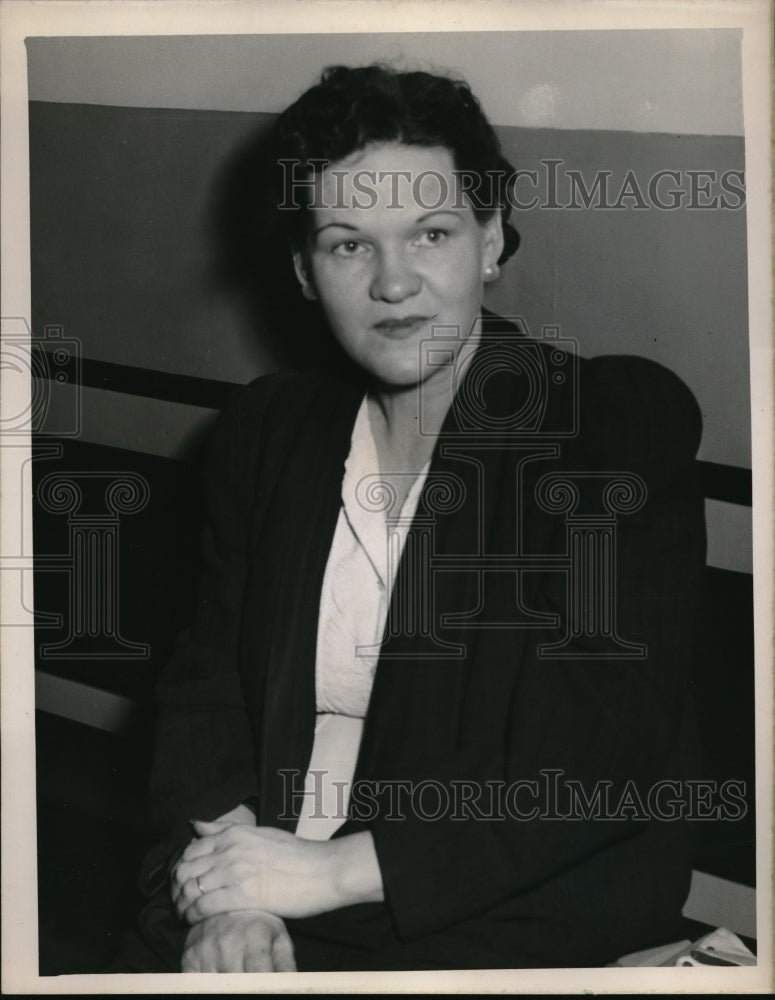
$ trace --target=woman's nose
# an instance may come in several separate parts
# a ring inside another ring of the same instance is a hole
[[[376,301],[399,302],[418,293],[421,286],[421,279],[413,265],[412,261],[403,254],[395,253],[382,255],[378,258],[370,289],[370,296]]]

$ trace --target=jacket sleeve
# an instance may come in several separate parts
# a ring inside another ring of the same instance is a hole
[[[190,818],[213,819],[257,794],[252,736],[237,670],[237,650],[247,565],[249,524],[254,500],[260,430],[273,379],[262,379],[241,390],[217,420],[209,439],[204,470],[205,524],[202,549],[203,561],[195,620],[192,628],[179,638],[173,657],[161,673],[155,692],[157,714],[155,752],[149,787],[151,826],[157,842],[146,857],[141,878],[141,889],[149,895],[163,885],[172,864],[191,837]]]
[[[557,639],[557,632],[540,634],[527,643],[521,663],[516,663],[506,734],[481,733],[481,741],[434,760],[423,760],[400,777],[411,782],[437,782],[454,803],[463,784],[480,791],[491,781],[508,790],[523,782],[517,798],[478,813],[470,807],[433,823],[409,808],[398,823],[381,807],[371,825],[389,907],[401,937],[409,940],[484,912],[569,869],[599,851],[644,829],[643,804],[655,782],[680,777],[681,741],[686,712],[691,661],[695,653],[705,546],[703,499],[696,480],[694,459],[701,431],[700,412],[690,392],[676,376],[652,362],[634,358],[603,358],[587,363],[582,402],[582,431],[568,468],[636,472],[647,485],[647,501],[638,512],[620,518],[617,527],[617,607],[620,637],[647,646],[645,659],[601,659],[596,643],[579,638],[574,651],[579,658],[558,660],[539,655],[538,644]],[[561,573],[543,573],[534,610],[565,613],[565,586]],[[586,820],[568,795],[574,781],[589,801],[603,791],[615,810]]]

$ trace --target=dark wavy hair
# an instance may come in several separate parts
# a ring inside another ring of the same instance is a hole
[[[497,211],[501,213],[505,242],[499,262],[505,261],[519,246],[519,235],[508,221],[511,209],[505,186],[515,170],[502,153],[498,137],[465,81],[421,71],[400,71],[380,63],[362,67],[333,66],[325,69],[319,82],[309,89],[277,118],[273,135],[271,197],[275,207],[275,225],[286,233],[293,247],[302,246],[309,222],[307,187],[289,192],[288,183],[311,177],[369,144],[394,142],[423,147],[441,146],[449,150],[456,170],[482,182],[468,193],[478,221],[484,222]],[[278,211],[277,206],[296,203],[298,209]],[[286,165],[293,162],[293,173]]]

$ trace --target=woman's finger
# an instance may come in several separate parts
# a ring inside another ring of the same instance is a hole
[[[238,910],[253,909],[254,905],[246,897],[239,885],[233,885],[198,895],[179,915],[183,920],[192,925],[217,914]]]
[[[171,897],[178,916],[182,918],[183,914],[196,899],[204,894],[204,888],[197,879],[189,879],[181,884],[171,886]]]
[[[224,864],[207,867],[207,859],[203,859],[199,870],[201,874],[194,874],[182,881],[173,883],[171,890],[172,900],[179,917],[183,918],[185,913],[192,904],[203,897],[215,891],[236,886],[240,881],[233,864]]]
[[[173,879],[170,885],[170,895],[173,903],[177,910],[182,912],[197,895],[203,894],[204,890],[196,880],[188,879],[182,881]]]
[[[275,937],[272,943],[272,949],[273,969],[277,972],[293,972],[297,971],[294,954],[293,945],[290,936],[283,928]]]
[[[191,948],[183,952],[181,964],[181,972],[197,972],[201,971],[199,963],[199,954],[195,949]]]
[[[186,909],[199,897],[215,890],[228,887],[239,882],[241,877],[239,867],[227,853],[209,855],[190,863],[179,863],[174,872],[170,887],[171,898],[178,915],[182,917]]]
[[[194,929],[187,934],[181,961],[181,972],[198,972],[205,971],[203,968],[203,941],[202,936],[198,929]]]
[[[191,861],[199,857],[212,853],[219,845],[218,834],[210,836],[205,836],[191,841],[185,849],[181,857],[180,861]]]
[[[193,819],[190,822],[198,836],[208,836],[216,834],[233,825],[239,825],[236,820],[229,820],[225,821],[221,820],[209,821],[205,821]]]
[[[205,875],[208,871],[213,870],[217,871],[220,866],[215,862],[211,853],[189,861],[180,860],[173,870],[172,877],[172,885],[181,888],[188,880],[195,880]]]
[[[185,882],[179,889],[173,900],[176,912],[181,919],[192,904],[205,895],[204,887],[200,884],[202,880],[194,880],[192,879]]]

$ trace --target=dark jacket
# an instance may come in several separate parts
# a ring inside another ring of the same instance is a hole
[[[385,903],[355,906],[288,925],[309,968],[422,968],[593,965],[671,937],[688,889],[690,867],[684,824],[662,806],[694,767],[688,694],[704,555],[703,501],[693,470],[702,425],[696,403],[682,381],[654,362],[619,355],[586,361],[558,353],[556,344],[530,341],[504,320],[486,317],[484,337],[442,429],[399,571],[365,725],[350,819],[338,834],[371,829],[385,886]],[[307,373],[265,376],[243,389],[220,419],[212,440],[206,483],[205,569],[195,623],[160,680],[157,754],[150,793],[160,842],[146,860],[144,889],[162,899],[169,859],[190,834],[187,818],[214,818],[248,798],[256,801],[258,823],[294,829],[294,797],[309,763],[315,719],[315,650],[321,585],[340,505],[343,468],[363,387],[350,379]],[[397,783],[410,790],[395,819]],[[410,793],[424,783],[423,800]]]

